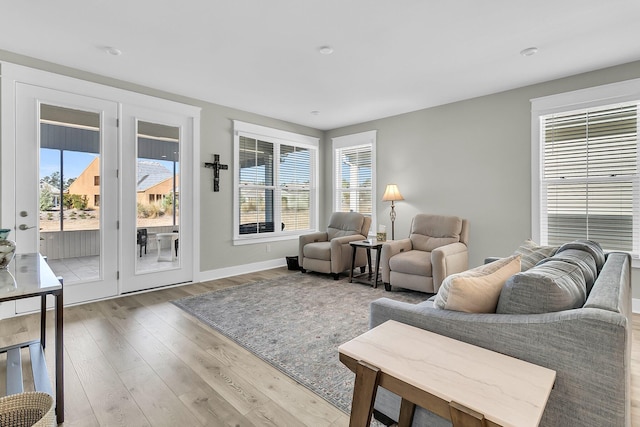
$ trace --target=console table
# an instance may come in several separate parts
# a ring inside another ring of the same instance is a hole
[[[411,326],[390,320],[339,347],[340,361],[356,373],[350,427],[364,427],[370,424],[377,388],[380,386],[402,397],[398,423],[401,427],[411,425],[416,404],[452,422],[453,426],[511,426],[535,427],[539,423],[555,380],[556,372],[521,360]]]
[[[55,397],[56,405],[56,421],[61,424],[64,420],[64,384],[63,329],[63,289],[62,280],[57,278],[42,256],[36,253],[32,254],[18,254],[11,263],[7,270],[0,270],[0,281],[2,288],[0,295],[0,302],[4,302],[39,296],[41,300],[40,321],[40,339],[13,345],[0,349],[0,353],[7,353],[7,395],[24,392],[23,382],[21,354],[21,348],[29,348],[34,383],[36,391],[42,391]],[[50,381],[44,357],[44,349],[46,345],[46,295],[54,295],[55,302],[55,396],[52,392]]]

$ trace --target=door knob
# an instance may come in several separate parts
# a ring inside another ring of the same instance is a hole
[[[30,227],[25,224],[20,224],[18,228],[23,231],[26,230],[33,228],[35,228],[35,226],[32,226]]]

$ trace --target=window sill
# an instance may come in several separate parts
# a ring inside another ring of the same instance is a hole
[[[300,234],[280,234],[278,235],[264,236],[256,237],[258,236],[245,237],[241,237],[235,236],[233,240],[233,245],[235,246],[255,244],[272,242],[292,240],[298,240]],[[305,233],[310,232],[306,231]]]

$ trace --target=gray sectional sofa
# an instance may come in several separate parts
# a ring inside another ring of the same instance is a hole
[[[578,426],[583,427],[630,426],[630,409],[631,301],[630,255],[613,252],[604,256],[590,289],[585,285],[584,301],[579,307],[555,311],[521,314],[527,311],[517,304],[498,303],[498,313],[468,313],[435,308],[431,300],[415,305],[384,298],[372,302],[370,308],[370,329],[392,319],[555,370],[557,377],[541,422],[540,426]],[[375,404],[377,418],[398,420],[400,398],[380,387]],[[415,414],[413,426],[450,426],[449,422],[419,407]],[[523,297],[506,282],[500,298],[515,300]],[[571,264],[575,251],[555,255]],[[545,260],[539,264],[548,270],[559,260]],[[544,293],[544,285],[539,285],[531,299]]]

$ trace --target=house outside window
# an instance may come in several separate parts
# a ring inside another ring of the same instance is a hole
[[[319,139],[238,121],[234,121],[234,177],[235,181],[234,208],[234,245],[295,238],[301,234],[317,229],[317,204],[318,195],[317,184]]]
[[[627,251],[636,257],[640,252],[640,177],[638,173],[638,137],[640,93],[640,79],[532,100],[533,188],[532,212],[534,235],[542,244],[558,245],[577,239],[588,239],[596,241],[606,250]]]
[[[375,224],[375,190],[376,186],[375,177],[375,156],[376,130],[361,133],[332,138],[333,158],[333,211],[347,212],[352,211],[358,212],[372,217],[372,223]]]

